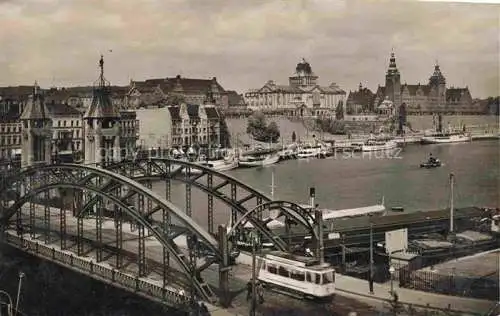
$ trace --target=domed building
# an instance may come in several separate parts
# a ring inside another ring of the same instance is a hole
[[[269,113],[281,114],[289,116],[331,116],[335,115],[335,110],[337,106],[345,105],[346,92],[340,88],[337,84],[332,83],[328,86],[320,86],[318,83],[318,76],[314,73],[310,64],[304,58],[296,65],[295,72],[289,78],[289,85],[278,85],[273,80],[269,80],[264,86],[258,89],[252,89],[245,93],[245,100],[249,108]]]

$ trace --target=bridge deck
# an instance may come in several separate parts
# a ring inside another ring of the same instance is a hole
[[[125,289],[134,291],[138,294],[162,302],[161,289],[163,285],[160,267],[162,260],[162,245],[152,237],[146,237],[146,254],[148,265],[148,276],[143,278],[136,278],[137,268],[136,262],[138,249],[137,233],[127,229],[127,225],[123,225],[123,244],[124,266],[121,270],[116,269],[115,261],[112,256],[115,231],[109,227],[112,221],[103,224],[102,237],[103,243],[108,246],[103,253],[103,261],[97,263],[95,251],[91,247],[96,234],[95,219],[89,218],[83,220],[84,230],[84,237],[87,241],[87,251],[83,257],[78,257],[76,248],[77,222],[70,212],[66,212],[66,218],[67,246],[63,251],[60,246],[60,237],[57,232],[52,232],[49,242],[45,244],[42,235],[38,234],[32,239],[29,233],[23,234],[21,239],[14,230],[7,231],[7,240],[10,244],[39,256],[103,281]],[[349,312],[355,309],[362,312],[366,310],[367,316],[374,311],[369,305],[339,295],[332,304],[323,305],[300,300],[272,292],[265,295],[265,302],[258,310],[271,312],[282,311],[300,311],[304,313],[313,313],[317,315],[332,315],[332,310]],[[231,267],[230,278],[230,295],[232,300],[231,307],[227,309],[221,309],[217,307],[211,307],[212,315],[243,315],[249,313],[249,304],[246,299],[246,284],[251,278],[251,267],[244,265],[237,265]],[[166,289],[179,297],[179,301],[186,300],[189,295],[189,286],[182,274],[172,269],[169,275],[169,284]],[[218,290],[218,265],[214,264],[202,272],[202,276],[217,293]],[[51,213],[51,229],[58,232],[60,215],[60,211],[53,209]],[[42,213],[37,211],[37,217],[35,224],[41,233],[44,226]],[[23,209],[23,223],[27,224],[29,217],[29,210]],[[182,246],[182,239],[178,244]]]

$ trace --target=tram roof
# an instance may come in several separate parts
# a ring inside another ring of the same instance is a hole
[[[339,210],[321,209],[323,217],[323,220],[335,219],[349,217],[354,217],[383,212],[387,209],[385,207],[382,203],[378,205],[375,205],[357,208],[345,209]],[[302,205],[300,206],[306,209],[311,209],[311,205]]]
[[[294,266],[301,267],[305,267],[312,270],[324,270],[325,268],[329,268],[333,269],[330,264],[324,263],[326,264],[320,264],[319,260],[315,258],[300,256],[284,252],[278,251],[271,251],[265,255],[266,259],[273,260],[277,262]]]

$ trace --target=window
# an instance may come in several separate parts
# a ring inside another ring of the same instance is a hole
[[[289,275],[289,271],[282,267],[279,267],[278,272],[279,275],[285,277],[290,277]]]
[[[303,282],[305,278],[305,274],[303,272],[299,271],[292,271],[290,275],[291,275],[291,278],[298,281],[302,281]]]
[[[268,272],[270,273],[277,274],[277,270],[276,266],[272,265],[273,264],[268,264],[267,267]]]
[[[317,273],[315,273],[315,283],[317,284],[321,284],[321,275]]]
[[[321,284],[327,284],[332,283],[334,282],[333,277],[333,272],[325,272],[327,273],[323,273],[323,283]]]

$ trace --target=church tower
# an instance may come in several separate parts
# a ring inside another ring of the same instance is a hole
[[[52,154],[52,120],[49,115],[45,105],[43,95],[40,94],[38,84],[35,82],[32,95],[30,97],[22,113],[20,118],[22,125],[22,149],[21,166],[24,167],[31,166],[37,163],[50,163]]]
[[[84,116],[85,150],[85,164],[94,164],[102,166],[112,162],[116,162],[120,160],[120,115],[119,111],[113,104],[110,95],[110,84],[104,77],[104,63],[102,54],[99,62],[100,72],[99,79],[94,84],[92,101]]]
[[[429,95],[430,99],[430,104],[431,102],[433,108],[436,108],[440,110],[445,108],[446,104],[446,80],[442,73],[441,73],[439,64],[436,62],[432,76],[429,79],[429,83],[430,91]]]
[[[401,103],[401,91],[400,74],[397,68],[395,56],[394,52],[391,52],[390,63],[386,75],[385,89],[385,93],[393,103],[395,107],[399,107]]]

